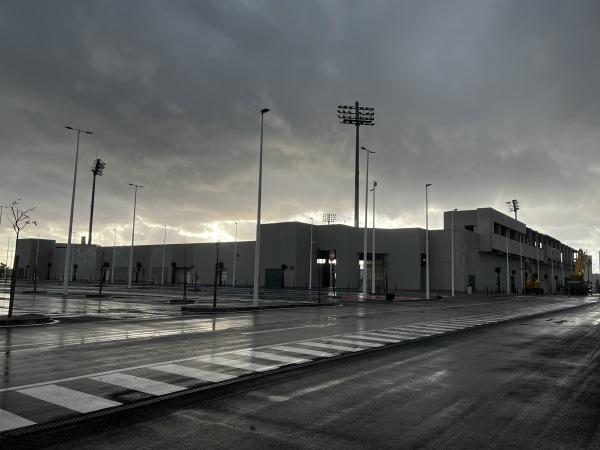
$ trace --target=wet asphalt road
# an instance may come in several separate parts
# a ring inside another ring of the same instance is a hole
[[[330,361],[318,366],[297,366],[283,375],[269,374],[249,382],[248,372],[263,371],[265,348],[276,358],[291,358],[277,346],[293,345],[325,352],[349,353],[374,347],[383,336],[362,334],[392,327],[406,329],[419,336],[462,327],[467,319],[493,323],[520,311],[533,311],[581,305],[598,299],[468,297],[402,304],[368,303],[342,299],[341,306],[330,308],[306,308],[184,317],[166,300],[174,295],[166,289],[133,296],[130,291],[116,289],[116,299],[89,299],[76,291],[68,299],[52,294],[19,297],[22,311],[44,309],[59,321],[53,325],[0,329],[0,344],[4,350],[0,388],[0,428],[3,409],[42,424],[73,417],[73,413],[20,393],[49,387],[76,389],[128,405],[150,398],[122,388],[118,393],[98,384],[99,376],[157,378],[155,369],[169,363],[213,370],[215,360],[199,363],[196,359],[216,358],[224,352],[235,352],[236,363],[255,366],[222,370],[228,377],[242,377],[234,386],[211,389],[209,394],[190,394],[183,399],[169,401],[170,414],[157,420],[154,411],[164,411],[164,407],[139,408],[119,417],[119,424],[150,418],[129,440],[127,427],[114,436],[122,442],[121,448],[146,447],[160,440],[197,448],[199,437],[177,421],[189,414],[194,427],[202,430],[202,447],[213,448],[243,447],[251,442],[253,447],[272,447],[281,444],[314,447],[307,430],[325,440],[325,446],[358,448],[412,446],[441,446],[420,423],[432,421],[426,415],[443,416],[434,428],[444,429],[445,420],[467,436],[472,436],[452,418],[461,417],[478,431],[479,416],[510,423],[510,408],[528,410],[514,417],[531,414],[530,404],[560,410],[557,399],[547,400],[545,385],[571,386],[572,395],[567,400],[576,399],[578,386],[595,387],[584,368],[594,363],[596,329],[600,319],[600,307],[594,304],[552,315],[523,320],[511,325],[495,325],[381,351],[377,355],[355,354],[342,361]],[[220,397],[242,389],[242,397],[234,396],[222,417],[204,406],[222,403]],[[269,431],[259,432],[254,420],[265,430],[279,417],[296,417],[301,430],[286,422]],[[94,435],[112,422],[82,426],[70,435]],[[166,376],[158,378],[179,389],[193,387],[187,379]],[[496,400],[503,404],[503,417],[496,417],[496,412],[477,412],[480,403],[490,409]],[[552,344],[569,349],[543,357],[543,352],[551,352]],[[85,441],[92,447],[112,440],[100,434],[99,441]],[[320,416],[332,418],[315,427],[309,422]],[[160,437],[148,440],[149,427],[159,429]],[[585,448],[586,438],[576,438],[572,448]],[[383,427],[374,438],[366,438],[373,427]],[[588,420],[584,434],[595,444]],[[282,392],[256,394],[277,385]],[[567,417],[578,417],[575,400]],[[399,414],[411,427],[407,428],[395,421]],[[251,425],[238,427],[230,416]],[[350,350],[327,350],[323,346],[344,348],[355,347]],[[522,437],[533,436],[533,431],[521,430]],[[178,431],[160,427],[164,421]],[[398,414],[397,405],[409,408]],[[592,407],[590,420],[597,420]],[[413,408],[423,414],[413,417]],[[508,442],[499,434],[497,442]],[[264,417],[253,412],[266,411]],[[532,441],[522,448],[532,448]]]
[[[165,448],[361,448],[492,448],[496,449],[517,448],[532,449],[599,448],[600,390],[598,353],[600,349],[600,305],[591,306],[481,328],[336,360],[279,374],[265,376],[140,410],[136,413],[95,421],[76,428],[38,435],[34,439],[23,437],[15,448]]]

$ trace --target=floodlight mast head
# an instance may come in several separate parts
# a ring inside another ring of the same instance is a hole
[[[329,224],[335,222],[337,217],[338,216],[334,213],[323,213],[323,222],[325,222]]]
[[[94,176],[102,176],[103,174],[103,168],[104,170],[106,164],[100,159],[99,158],[95,160],[94,160],[93,164],[91,168],[91,172],[92,172]]]
[[[342,121],[339,123],[348,124],[353,124],[357,126],[364,125],[374,125],[374,108],[367,107],[347,106],[338,106],[338,117]]]
[[[520,208],[520,207],[519,203],[517,199],[513,199],[513,200],[506,202],[506,204],[510,212],[514,212],[515,214],[515,220],[517,220],[517,213]]]

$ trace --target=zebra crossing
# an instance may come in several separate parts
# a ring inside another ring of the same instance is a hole
[[[269,372],[284,366],[307,363],[315,360],[438,336],[507,321],[539,315],[582,305],[561,303],[542,305],[502,312],[486,313],[457,318],[451,318],[311,339],[262,347],[230,351],[138,367],[33,385],[0,389],[0,437],[16,435],[36,426],[125,405],[148,399],[184,391],[194,388],[236,379],[249,374]]]

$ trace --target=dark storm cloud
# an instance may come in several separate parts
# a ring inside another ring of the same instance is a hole
[[[97,153],[108,165],[98,184],[95,218],[96,242],[110,244],[115,227],[125,242],[130,231],[133,194],[127,183],[144,184],[138,203],[141,242],[161,241],[163,224],[210,241],[218,229],[223,240],[233,237],[233,221],[240,222],[242,239],[254,239],[260,112],[261,107],[273,110],[265,116],[265,142],[263,216],[265,221],[306,220],[323,212],[337,212],[340,219],[352,224],[354,176],[354,127],[338,124],[335,106],[360,100],[362,105],[376,107],[376,126],[361,129],[362,144],[378,152],[371,158],[370,180],[378,179],[378,223],[384,226],[424,226],[424,183],[431,182],[431,224],[441,226],[441,210],[490,206],[504,210],[504,202],[516,195],[524,206],[520,216],[529,225],[563,239],[595,246],[596,234],[585,193],[597,191],[600,166],[596,160],[600,114],[599,5],[596,1],[385,1],[363,2],[327,1],[117,1],[87,2],[64,0],[49,2],[4,2],[0,8],[0,49],[4,68],[0,73],[0,112],[2,203],[20,197],[37,206],[40,220],[59,240],[66,237],[76,135],[63,128],[65,124],[95,131],[93,136],[82,135],[75,222],[77,233],[86,235],[91,185],[89,166]],[[560,215],[566,213],[585,222],[576,233]],[[364,158],[361,154],[361,206],[364,200]]]

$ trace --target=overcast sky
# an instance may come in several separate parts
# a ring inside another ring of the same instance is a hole
[[[81,134],[74,220],[75,241],[88,234],[92,185],[91,164],[97,156],[107,163],[102,177],[97,177],[93,243],[112,246],[115,228],[117,245],[131,243],[134,191],[129,183],[141,184],[137,199],[136,244],[162,243],[165,224],[168,243],[233,241],[238,221],[238,240],[255,240],[261,108],[272,109],[264,117],[262,222],[321,220],[323,212],[337,213],[337,223],[354,224],[355,126],[339,124],[336,107],[355,103],[375,108],[375,127],[361,127],[361,144],[376,152],[370,159],[369,184],[377,180],[376,223],[380,228],[425,227],[425,183],[433,183],[429,189],[430,229],[443,228],[443,210],[492,207],[508,214],[505,202],[517,197],[521,205],[518,218],[534,229],[595,253],[600,249],[598,217],[600,122],[600,1],[567,0],[367,0],[168,0],[39,1],[23,0],[0,2],[0,205],[20,197],[24,207],[37,207],[31,216],[40,223],[23,235],[67,241],[77,135],[64,125],[92,131],[94,135]],[[0,259],[4,260],[8,235],[14,246],[14,235],[4,214],[1,226]],[[360,225],[364,223],[365,152],[360,153]]]

